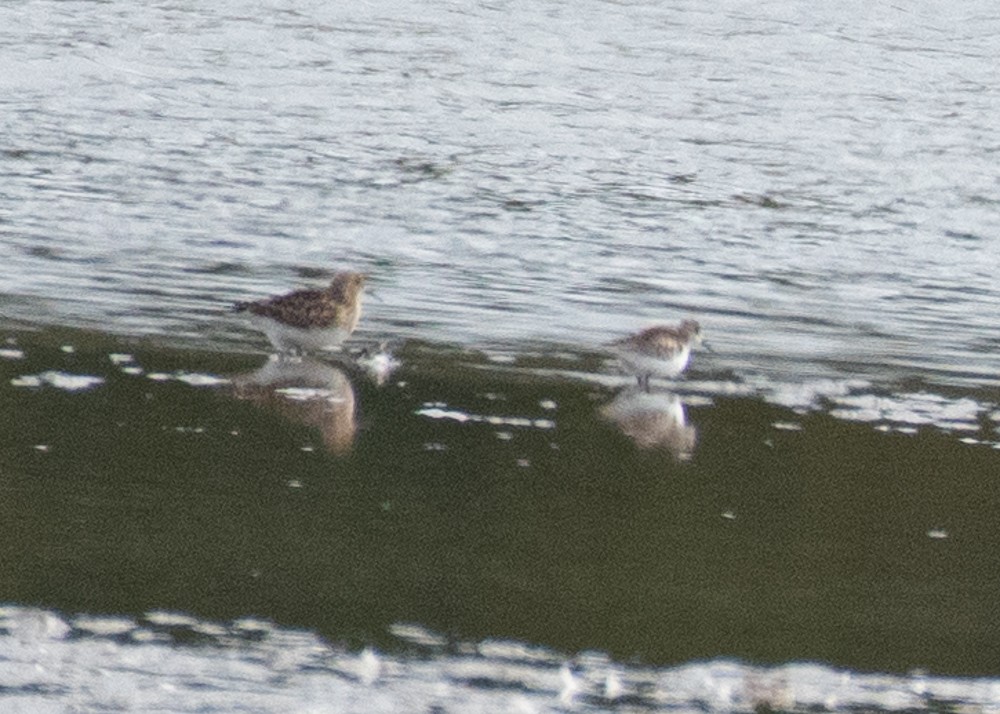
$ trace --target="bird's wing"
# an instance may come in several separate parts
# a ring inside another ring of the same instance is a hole
[[[317,327],[327,327],[337,322],[338,313],[343,307],[333,303],[319,290],[301,290],[289,294],[251,303],[245,303],[245,309],[256,315],[270,318],[291,326],[300,328]]]

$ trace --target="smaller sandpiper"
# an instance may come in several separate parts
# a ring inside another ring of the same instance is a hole
[[[613,341],[611,345],[622,364],[636,375],[640,389],[649,392],[649,380],[653,375],[672,379],[684,371],[688,364],[692,347],[702,344],[701,328],[698,322],[686,318],[677,326],[652,326],[628,337]]]
[[[233,309],[237,312],[249,312],[251,324],[265,333],[279,354],[299,353],[337,349],[356,327],[360,318],[363,289],[367,276],[359,272],[344,271],[336,273],[328,288],[301,290],[259,301],[237,303]]]

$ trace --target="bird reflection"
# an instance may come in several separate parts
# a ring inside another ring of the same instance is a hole
[[[328,450],[335,454],[343,454],[351,448],[357,429],[355,411],[355,391],[344,371],[334,365],[306,357],[272,357],[258,370],[236,376],[232,380],[234,396],[273,410],[288,419],[318,429]]]
[[[631,387],[617,394],[613,400],[601,408],[602,415],[613,423],[641,449],[667,449],[678,461],[688,461],[692,456],[697,442],[697,431],[693,425],[687,424],[684,405],[680,397],[669,391],[646,392]]]

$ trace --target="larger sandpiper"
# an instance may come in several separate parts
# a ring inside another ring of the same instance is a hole
[[[688,364],[692,347],[702,344],[701,327],[695,320],[685,319],[677,326],[653,326],[634,334],[611,343],[612,349],[625,367],[636,375],[640,388],[648,392],[650,378],[654,376],[663,377],[672,379],[682,373]]]
[[[339,349],[344,341],[355,329],[360,319],[363,289],[367,276],[359,272],[341,271],[336,274],[328,287],[321,289],[305,289],[259,301],[236,303],[234,311],[249,313],[251,324],[265,333],[277,351],[283,354],[294,354]]]

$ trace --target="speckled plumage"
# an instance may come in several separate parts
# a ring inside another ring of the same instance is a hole
[[[337,273],[328,288],[298,290],[288,294],[254,302],[242,302],[234,306],[234,311],[250,313],[253,324],[266,333],[278,351],[326,349],[336,347],[354,331],[360,318],[362,294],[366,276],[358,272],[345,271]]]
[[[648,391],[650,377],[655,375],[670,378],[677,377],[688,365],[691,347],[701,343],[701,327],[695,320],[683,320],[679,326],[653,326],[612,343],[612,347],[623,364],[636,374],[640,387]]]

